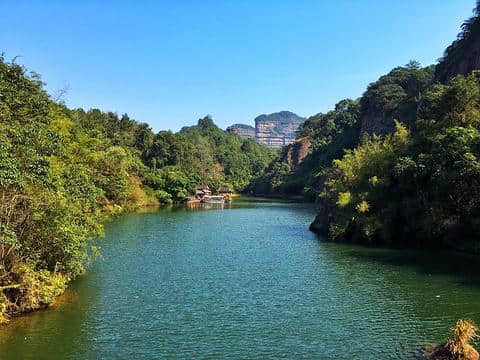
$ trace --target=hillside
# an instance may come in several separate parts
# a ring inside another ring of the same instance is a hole
[[[9,316],[34,310],[48,305],[65,289],[68,282],[84,272],[89,259],[99,253],[92,240],[103,233],[102,222],[110,215],[140,206],[183,201],[197,184],[208,184],[213,190],[225,186],[241,192],[257,174],[261,173],[273,157],[273,151],[250,140],[243,140],[218,128],[208,116],[199,120],[197,125],[183,129],[178,134],[163,130],[155,135],[147,124],[138,122],[124,115],[98,110],[69,109],[64,104],[53,101],[46,92],[38,75],[31,75],[20,65],[7,62],[0,56],[0,198],[0,323]]]
[[[479,5],[474,16],[464,24],[458,38],[446,51],[439,64],[423,67],[415,61],[395,68],[370,85],[358,100],[343,99],[329,112],[310,117],[298,130],[297,141],[308,138],[310,143],[308,156],[303,147],[302,162],[291,161],[299,143],[287,147],[250,186],[252,193],[290,196],[300,194],[317,202],[318,214],[310,229],[327,235],[331,240],[402,246],[448,248],[480,253],[480,186],[478,182],[480,165],[480,79],[476,70],[480,69],[477,46],[480,42],[479,19]]]

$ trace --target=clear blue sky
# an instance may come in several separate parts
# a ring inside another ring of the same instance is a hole
[[[446,46],[454,40],[462,22],[471,16],[475,0],[404,0],[400,1],[368,0],[305,1],[299,0],[206,0],[140,1],[86,0],[78,1],[52,0],[46,1],[0,0],[1,25],[0,36],[0,52],[4,52],[7,59],[20,54],[19,62],[41,74],[50,93],[69,85],[66,102],[70,107],[97,108],[128,114],[137,120],[149,123],[154,130],[167,129],[177,130],[210,113],[221,128],[237,122],[252,124],[258,114],[287,110],[306,116],[330,110],[339,99],[360,96],[368,84],[394,67],[414,59],[426,65],[436,62]]]

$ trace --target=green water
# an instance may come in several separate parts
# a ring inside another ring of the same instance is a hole
[[[367,248],[326,243],[307,230],[315,209],[307,205],[266,201],[237,201],[229,209],[189,210],[185,208],[165,209],[147,213],[125,215],[106,226],[106,238],[102,241],[103,257],[92,265],[87,274],[74,282],[55,308],[17,319],[0,331],[0,359],[159,359],[163,358],[202,359],[277,359],[281,358],[344,359],[411,359],[418,344],[439,341],[446,336],[450,327],[458,318],[469,317],[480,322],[480,279],[479,262],[474,258],[430,253]]]

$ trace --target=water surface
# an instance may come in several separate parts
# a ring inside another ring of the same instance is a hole
[[[231,208],[193,209],[182,207],[122,216],[106,226],[106,237],[101,242],[103,258],[95,262],[87,274],[76,280],[54,309],[38,312],[15,320],[0,332],[0,359],[158,359],[162,358],[269,359],[289,358],[336,359],[411,359],[418,344],[441,341],[458,318],[467,317],[480,321],[480,281],[478,260],[472,257],[359,247],[327,243],[307,230],[315,212],[311,205],[270,201],[241,201],[234,202]]]

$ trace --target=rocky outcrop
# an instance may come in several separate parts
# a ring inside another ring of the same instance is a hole
[[[245,139],[255,139],[255,128],[249,125],[241,124],[236,124],[229,126],[226,130],[227,132],[238,136]]]
[[[334,204],[325,199],[317,199],[316,206],[317,204],[317,214],[314,220],[310,225],[309,230],[320,235],[329,236],[330,229],[330,225],[331,225],[333,221],[334,215],[336,213],[337,209]]]
[[[255,133],[257,142],[273,148],[280,148],[295,142],[297,128],[305,121],[305,119],[289,111],[281,111],[281,112],[265,115],[261,115],[255,118]]]
[[[474,71],[480,69],[480,1],[477,1],[477,5],[474,11],[474,16],[463,23],[461,30],[456,39],[445,51],[444,55],[440,60],[436,67],[435,78],[438,82],[446,83],[452,78],[457,75],[468,75]]]
[[[472,40],[465,44],[462,50],[458,50],[445,58],[445,59],[441,61],[437,67],[436,78],[439,82],[446,83],[452,78],[457,75],[469,75],[472,71],[480,69],[480,37]]]
[[[363,134],[365,133],[371,135],[375,134],[380,135],[384,135],[393,132],[395,128],[395,123],[392,114],[387,114],[382,112],[368,111],[361,118],[361,133]]]
[[[328,224],[329,226],[328,220],[327,220],[321,217],[323,216],[317,215],[314,220],[309,226],[309,230],[317,234],[322,235],[328,236],[329,232],[329,229]]]
[[[289,111],[282,111],[277,113],[273,113],[268,115],[261,115],[255,118],[255,128],[249,125],[241,124],[235,124],[228,127],[225,131],[243,138],[254,138],[257,142],[268,146],[272,148],[279,148],[294,143],[296,138],[296,132],[298,128],[305,120],[305,119]]]
[[[285,162],[290,165],[290,168],[294,168],[301,164],[306,157],[310,154],[312,142],[312,137],[305,137],[295,141],[293,144],[288,145],[288,149],[283,160]]]
[[[434,348],[432,354],[426,354],[425,358],[429,360],[448,360],[452,359],[471,360],[479,360],[479,354],[474,348],[470,346],[466,349],[464,353],[460,354],[456,354],[451,351],[445,343]]]

